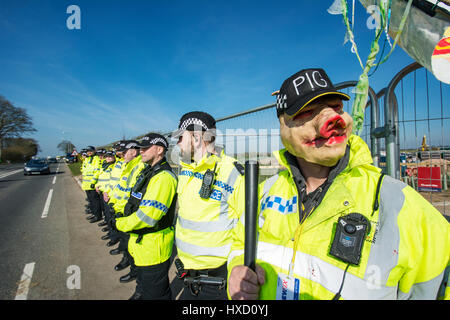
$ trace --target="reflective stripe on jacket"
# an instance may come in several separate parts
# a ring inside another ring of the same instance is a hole
[[[364,242],[359,265],[349,265],[340,295],[341,299],[431,299],[442,298],[449,291],[443,286],[448,276],[448,266],[450,251],[449,224],[435,208],[412,188],[401,182],[388,176],[383,177],[379,195],[380,207],[373,213],[374,196],[381,170],[371,165],[371,155],[365,142],[357,136],[349,138],[350,158],[347,167],[336,177],[319,205],[305,220],[300,233],[292,275],[298,279],[298,299],[332,299],[339,290],[347,264],[329,254],[338,218],[351,213],[360,213],[370,221],[371,229]],[[266,282],[260,290],[260,299],[277,299],[277,284],[282,274],[287,274],[293,257],[294,234],[299,224],[298,206],[301,202],[284,154],[285,150],[276,153],[280,163],[287,169],[260,184],[260,198],[258,227],[257,263],[266,270]],[[243,264],[244,234],[244,221],[242,217],[235,230],[233,247],[229,259],[229,273],[234,265]]]
[[[178,177],[178,198],[179,208],[176,229],[176,243],[178,255],[186,269],[206,269],[218,267],[226,263],[231,247],[231,233],[244,209],[244,179],[234,165],[235,159],[227,156],[222,152],[221,156],[211,155],[206,155],[196,164],[189,165],[182,163],[182,170]],[[210,199],[202,199],[199,194],[204,174],[208,169],[213,170],[217,162],[215,181]]]
[[[129,162],[124,164],[124,168],[121,174],[120,179],[110,194],[110,199],[109,203],[111,203],[114,205],[114,209],[116,213],[123,213],[124,208],[129,198],[132,188],[136,182],[137,177],[142,169],[146,166],[142,161],[142,157],[139,155],[133,159]]]

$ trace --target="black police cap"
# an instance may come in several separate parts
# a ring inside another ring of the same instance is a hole
[[[181,135],[185,130],[190,131],[198,131],[196,130],[206,131],[216,129],[216,122],[214,118],[209,114],[205,112],[199,111],[194,111],[185,114],[181,117],[178,128],[179,129],[171,134],[171,137],[175,138]]]
[[[166,139],[163,135],[156,133],[150,133],[145,136],[139,141],[139,147],[142,148],[147,148],[152,146],[153,145],[158,145],[164,147],[167,151],[168,147],[168,143]]]

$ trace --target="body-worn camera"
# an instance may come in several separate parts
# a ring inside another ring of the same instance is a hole
[[[360,261],[362,248],[366,235],[370,233],[370,223],[366,217],[358,213],[353,213],[339,218],[338,221],[334,238],[331,247],[329,254],[343,261],[351,264],[358,265]]]
[[[201,198],[205,199],[209,199],[211,195],[213,188],[215,177],[215,167],[213,172],[209,169],[205,172],[203,178],[201,188],[199,193]]]

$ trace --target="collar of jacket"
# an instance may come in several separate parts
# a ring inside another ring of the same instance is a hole
[[[89,163],[91,163],[95,160],[96,156],[98,159],[98,156],[94,155],[93,156],[87,157],[86,156],[86,161],[87,159]]]
[[[180,160],[182,167],[192,170],[199,171],[205,170],[208,168],[214,167],[215,164],[220,161],[224,154],[224,150],[222,150],[217,154],[219,155],[212,154],[208,152],[197,162],[193,162],[189,164],[188,164],[181,161]]]
[[[141,155],[140,155],[136,157],[129,162],[124,165],[126,165],[125,168],[129,168],[133,167],[138,163],[141,161],[142,157]]]
[[[167,160],[165,156],[153,166],[150,166],[148,163],[144,163],[144,168],[141,172],[141,174],[146,174],[152,171],[159,166],[160,166],[166,162],[167,162]]]
[[[105,170],[109,167],[115,164],[115,161],[111,162],[109,162],[109,163],[105,161],[102,165],[103,170]]]
[[[351,135],[348,141],[348,145],[350,146],[350,155],[348,164],[345,169],[341,173],[349,171],[354,168],[363,165],[372,164],[373,162],[371,154],[367,145],[359,136],[355,135]],[[286,149],[282,149],[273,152],[273,154],[280,164],[288,170],[291,176],[293,176],[289,165],[285,155]]]

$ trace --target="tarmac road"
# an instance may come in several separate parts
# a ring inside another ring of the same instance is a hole
[[[0,300],[109,300],[113,299],[126,300],[133,294],[136,282],[120,283],[119,278],[129,272],[128,268],[118,272],[113,269],[123,255],[113,256],[108,253],[114,247],[108,248],[105,241],[100,239],[104,234],[96,223],[89,223],[84,212],[85,196],[65,163],[51,164],[51,174],[23,176],[23,165],[0,165],[0,172],[0,254]],[[173,293],[176,298],[180,290],[174,281]],[[172,268],[170,278],[174,279],[174,268]]]

